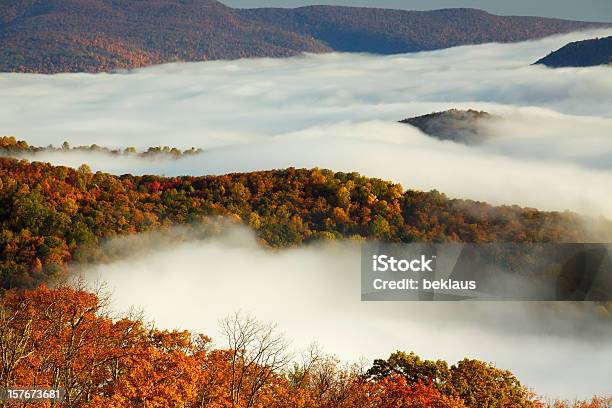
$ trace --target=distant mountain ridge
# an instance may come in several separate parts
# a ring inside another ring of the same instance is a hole
[[[429,11],[414,11],[357,7],[327,6],[309,6],[292,9],[266,8],[242,10],[242,15],[252,20],[275,26],[285,30],[312,36],[337,51],[356,52],[367,52],[383,54],[403,53],[438,49],[461,45],[491,42],[517,42],[580,29],[605,26],[606,25],[536,17],[496,16],[479,9],[461,8],[445,9]]]
[[[536,62],[535,64],[542,64],[551,67],[582,67],[604,65],[608,65],[612,66],[612,36],[602,38],[598,38],[574,42],[568,44]]]
[[[499,17],[476,9],[451,9],[431,11],[413,11],[331,6],[314,6],[291,9],[233,9],[213,0],[17,0],[0,4],[0,71],[53,73],[62,72],[97,72],[139,67],[174,61],[195,61],[257,57],[287,57],[305,52],[318,53],[337,51],[389,54],[438,49],[459,45],[492,42],[514,42],[583,29],[609,27],[611,24],[568,21],[535,17]]]
[[[84,71],[95,72],[138,67],[179,60],[191,61],[265,56],[282,57],[304,52],[325,52],[331,50],[314,39],[245,20],[236,11],[213,0],[171,0],[166,1],[112,0],[20,0],[12,4],[0,3],[0,15],[4,16],[0,28],[0,71],[18,71],[47,73]]]

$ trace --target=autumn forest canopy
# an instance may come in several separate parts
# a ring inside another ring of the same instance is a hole
[[[33,146],[29,144],[24,140],[18,140],[11,136],[2,136],[0,139],[0,155],[7,156],[35,155],[38,153],[101,153],[113,157],[123,156],[132,157],[164,159],[166,158],[177,159],[202,153],[203,149],[193,147],[185,150],[181,150],[174,147],[162,146],[149,147],[147,150],[139,151],[134,147],[130,146],[122,149],[112,149],[94,144],[87,146],[82,145],[78,146],[71,146],[69,142],[65,141],[58,148],[52,145],[44,146]]]
[[[313,346],[299,353],[292,351],[287,341],[274,326],[238,312],[219,322],[228,346],[216,349],[207,336],[186,331],[159,330],[136,315],[113,316],[108,310],[108,298],[100,294],[69,288],[50,289],[42,286],[35,290],[7,291],[0,300],[0,348],[2,355],[0,370],[0,387],[43,386],[65,388],[64,407],[264,407],[379,408],[540,407],[553,406],[541,401],[510,372],[481,361],[466,358],[452,365],[442,360],[424,360],[413,353],[395,352],[387,359],[377,359],[370,365],[345,365]],[[554,407],[606,408],[612,402],[611,398],[571,403],[556,402]],[[49,401],[28,406],[50,406]]]
[[[0,207],[0,278],[3,292],[0,302],[0,388],[30,385],[65,388],[64,407],[319,407],[323,408],[364,407],[552,407],[521,383],[514,374],[485,362],[467,358],[451,365],[442,360],[433,361],[400,351],[368,364],[348,365],[314,347],[296,352],[274,326],[237,312],[220,323],[228,347],[216,347],[205,334],[158,329],[139,315],[110,313],[108,296],[80,286],[48,288],[70,275],[73,267],[109,261],[102,245],[109,239],[152,231],[168,231],[177,226],[198,230],[211,224],[224,229],[227,223],[244,224],[253,231],[262,247],[283,249],[322,240],[377,240],[391,242],[575,242],[604,241],[612,235],[612,224],[606,220],[590,220],[571,212],[546,212],[515,206],[493,206],[486,203],[448,198],[443,193],[406,190],[399,184],[355,174],[319,169],[288,169],[229,174],[221,176],[176,177],[117,175],[93,171],[85,164],[77,169],[14,158],[44,152],[95,152],[144,158],[165,156],[177,160],[201,151],[160,147],[138,152],[134,149],[114,150],[98,146],[35,147],[11,137],[2,137],[0,145]],[[606,407],[612,400],[596,399],[571,404],[557,401],[554,407]]]
[[[584,22],[526,15],[493,15],[461,0],[454,8],[423,11],[382,9],[374,0],[355,7],[316,4],[299,7],[232,8],[216,0],[13,0],[0,2],[0,118],[7,136],[0,135],[0,407],[144,408],[611,408],[612,311],[610,269],[612,173],[610,52],[612,23]],[[60,391],[60,400],[6,401],[13,388]],[[411,290],[413,297],[394,296]]]
[[[149,231],[162,230],[181,225],[196,226],[218,215],[246,225],[254,231],[262,245],[283,248],[326,239],[373,239],[391,242],[605,242],[612,228],[608,220],[589,220],[570,212],[546,212],[515,206],[497,206],[466,200],[451,199],[436,191],[427,192],[404,190],[401,185],[352,173],[343,173],[317,169],[285,169],[219,176],[177,177],[115,175],[99,172],[93,173],[86,164],[77,169],[10,158],[0,158],[0,279],[3,288],[32,287],[65,274],[71,264],[96,263],[104,258],[99,246],[105,239]]]

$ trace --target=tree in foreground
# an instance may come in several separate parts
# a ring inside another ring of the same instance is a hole
[[[274,326],[241,314],[233,314],[220,322],[228,344],[226,348],[213,348],[208,337],[184,331],[160,330],[147,323],[139,315],[112,316],[107,307],[108,299],[100,294],[66,287],[52,289],[42,286],[34,290],[5,291],[0,298],[0,388],[33,387],[65,388],[65,401],[54,406],[81,408],[109,407],[212,408],[420,408],[501,407],[608,408],[612,402],[612,398],[571,403],[561,402],[545,404],[536,400],[509,371],[501,370],[481,361],[465,359],[450,367],[446,362],[424,360],[413,354],[398,352],[386,360],[376,360],[370,370],[361,365],[346,365],[312,347],[299,357],[290,353],[288,343]],[[25,405],[35,407],[51,407],[50,401]],[[0,408],[10,406],[0,401]]]

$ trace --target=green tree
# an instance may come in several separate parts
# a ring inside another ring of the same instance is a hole
[[[394,374],[398,374],[404,377],[409,384],[420,382],[431,382],[443,390],[448,384],[451,373],[446,362],[442,360],[423,360],[413,352],[408,354],[401,351],[397,351],[390,356],[387,360],[378,359],[374,361],[372,368],[368,370],[367,375],[372,378],[379,380]]]
[[[389,240],[391,236],[391,227],[388,221],[380,215],[376,215],[372,220],[370,227],[370,231],[373,236],[378,239],[385,240]]]
[[[468,406],[479,407],[533,407],[534,403],[530,400],[528,391],[510,371],[499,369],[490,364],[481,361],[466,358],[451,367],[451,384],[454,391]]]

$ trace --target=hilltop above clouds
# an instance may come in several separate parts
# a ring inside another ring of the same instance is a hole
[[[587,40],[571,42],[536,62],[536,64],[542,64],[551,67],[582,67],[604,65],[612,66],[612,36],[601,38],[596,38]]]

